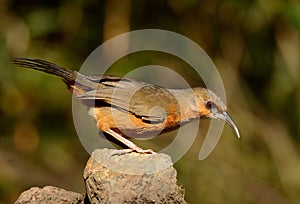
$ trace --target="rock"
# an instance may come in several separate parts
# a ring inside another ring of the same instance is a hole
[[[69,191],[67,191],[63,189],[51,186],[47,186],[42,188],[34,187],[33,187],[28,190],[23,192],[19,197],[15,203],[16,204],[72,204],[84,204],[84,198],[85,196],[81,194]]]
[[[94,151],[86,166],[84,173],[84,177],[86,185],[87,193],[91,203],[186,203],[184,200],[183,190],[177,185],[177,173],[173,166],[170,156],[161,153],[156,155],[132,153],[120,155],[113,155],[116,150],[104,149],[100,149]]]

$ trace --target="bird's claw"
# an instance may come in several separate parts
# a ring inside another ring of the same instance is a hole
[[[129,149],[115,150],[113,151],[112,156],[128,154],[129,153],[134,152],[142,154],[147,154],[156,155],[157,153],[150,149],[145,150],[141,148],[137,147]]]

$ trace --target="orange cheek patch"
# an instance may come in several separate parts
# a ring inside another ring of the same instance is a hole
[[[207,109],[205,105],[201,105],[199,111],[199,112],[201,116],[205,116],[209,115],[211,111]]]

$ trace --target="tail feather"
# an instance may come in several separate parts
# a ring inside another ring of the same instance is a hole
[[[87,91],[94,89],[97,87],[97,83],[94,82],[88,79],[86,76],[79,73],[55,64],[50,62],[39,59],[21,58],[12,58],[11,61],[15,64],[21,67],[37,70],[54,75],[61,77],[64,82],[67,86],[70,91],[75,95],[78,95],[83,94]]]
[[[98,89],[104,86],[106,86],[101,84],[101,80],[103,79],[103,76],[86,76],[78,72],[67,69],[63,67],[47,61],[39,59],[23,58],[12,58],[11,61],[15,64],[21,67],[37,70],[54,75],[61,77],[63,81],[67,86],[70,91],[76,96],[78,96],[84,94],[89,91]],[[121,79],[117,77],[104,77],[104,79],[119,80]]]
[[[74,84],[76,79],[76,75],[74,71],[73,71],[57,65],[53,63],[38,59],[22,58],[14,58],[10,60],[15,64],[21,67],[28,68],[41,71],[58,76],[63,78],[64,81],[67,85]]]

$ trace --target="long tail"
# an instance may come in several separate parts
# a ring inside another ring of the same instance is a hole
[[[21,67],[37,70],[61,77],[71,92],[76,95],[81,94],[94,88],[98,85],[96,84],[90,80],[85,76],[75,71],[70,70],[56,64],[39,59],[21,58],[12,58],[11,61],[15,64]]]
[[[60,66],[53,63],[38,59],[22,58],[12,58],[11,61],[15,64],[21,67],[28,68],[41,71],[54,75],[61,77],[62,77],[66,84],[68,81],[68,84],[74,84],[74,83],[76,79],[76,75],[74,71],[70,70]]]

